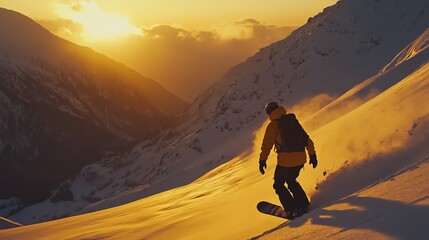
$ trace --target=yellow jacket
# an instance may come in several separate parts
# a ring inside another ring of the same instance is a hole
[[[260,160],[267,160],[268,157],[273,146],[277,149],[279,149],[281,144],[281,139],[276,121],[275,120],[286,114],[286,110],[282,107],[279,107],[272,112],[269,117],[271,121],[267,126],[262,144],[260,156]],[[277,156],[277,165],[284,167],[293,167],[302,165],[306,163],[307,157],[305,151],[300,152],[279,152]],[[306,149],[309,155],[315,154],[314,144],[312,140],[308,137],[308,143]]]

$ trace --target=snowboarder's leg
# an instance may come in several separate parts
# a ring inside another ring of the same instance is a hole
[[[296,207],[298,211],[298,215],[301,215],[307,211],[309,205],[309,201],[305,192],[301,186],[296,180],[296,179],[299,175],[300,170],[303,166],[297,166],[299,167],[288,168],[288,172],[286,180],[287,185],[295,200]]]
[[[285,187],[285,183],[288,176],[288,168],[277,166],[275,171],[273,188],[274,188],[276,193],[279,197],[281,203],[283,207],[286,212],[292,212],[296,209],[295,201],[288,189]]]

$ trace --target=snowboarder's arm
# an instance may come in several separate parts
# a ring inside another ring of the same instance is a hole
[[[311,155],[315,155],[316,153],[315,154],[315,149],[314,144],[310,137],[308,138],[307,147],[306,145],[307,152],[309,156]]]
[[[268,157],[272,148],[275,143],[277,136],[278,133],[277,133],[275,124],[272,121],[267,127],[265,133],[262,144],[261,149],[260,158],[258,159],[263,160],[267,160]]]
[[[316,155],[313,141],[309,138],[308,139],[308,143],[306,148],[309,156],[310,158],[309,164],[313,166],[313,168],[316,168],[317,164],[318,164],[317,157]]]

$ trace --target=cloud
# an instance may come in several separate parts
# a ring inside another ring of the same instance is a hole
[[[50,31],[55,34],[59,36],[74,42],[81,44],[85,41],[82,37],[83,30],[83,26],[81,24],[73,22],[74,21],[63,19],[56,19],[54,20],[37,20],[37,22]]]
[[[191,39],[199,41],[220,41],[237,40],[264,39],[268,41],[275,39],[283,38],[290,33],[293,28],[284,26],[266,25],[261,23],[254,19],[246,19],[227,24],[220,24],[207,31],[198,31],[200,30],[189,31],[179,28],[167,25],[156,25],[149,28],[144,28],[145,36],[152,38],[185,39]]]
[[[101,41],[113,38],[122,37],[132,34],[141,35],[141,29],[130,23],[128,19],[124,16],[106,11],[100,8],[96,2],[92,0],[80,0],[78,1],[73,1],[65,3],[59,2],[56,3],[55,11],[60,19],[69,20],[82,26],[82,30],[80,33],[86,41]]]
[[[155,39],[159,38],[168,39],[181,39],[188,38],[192,37],[192,36],[191,32],[188,32],[182,29],[177,28],[167,25],[157,25],[150,28],[145,28],[144,30],[144,34],[146,38]]]
[[[176,26],[164,25],[156,25],[149,27],[140,27],[141,34],[130,34],[117,41],[106,41],[88,42],[83,36],[87,29],[84,24],[68,19],[59,19],[47,21],[38,21],[55,34],[82,45],[86,45],[131,67],[143,75],[154,79],[179,96],[186,100],[191,101],[216,81],[230,68],[256,53],[259,49],[288,36],[294,28],[282,26],[266,25],[254,19],[248,19],[237,21],[227,24],[220,24],[206,30],[188,30]],[[77,10],[82,10],[81,7],[69,5]]]
[[[230,68],[256,53],[259,49],[288,36],[294,28],[290,27],[278,27],[270,25],[265,25],[253,19],[242,20],[230,24],[218,26],[210,30],[201,31],[195,30],[194,31],[166,25],[158,25],[143,29],[143,36],[135,36],[124,44],[133,49],[133,56],[125,52],[111,52],[111,56],[127,64],[140,72],[144,75],[152,77],[184,99],[191,101],[217,80]],[[102,49],[99,44],[100,52],[112,48],[107,46]]]
[[[264,39],[268,40],[277,39],[284,37],[285,32],[290,32],[291,28],[283,26],[267,25],[260,22],[254,19],[247,19],[243,20],[237,21],[232,24],[227,24],[221,25],[215,28],[215,30],[219,35],[223,39]]]

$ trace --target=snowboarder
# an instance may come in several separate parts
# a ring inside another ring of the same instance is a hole
[[[306,148],[310,159],[309,163],[315,168],[318,164],[313,142],[299,123],[295,115],[291,113],[287,114],[286,110],[276,102],[270,102],[265,106],[265,110],[271,121],[267,126],[262,144],[259,163],[259,169],[262,175],[267,167],[266,161],[274,144],[277,154],[277,165],[275,170],[273,187],[280,200],[284,210],[282,213],[287,218],[292,219],[308,212],[310,204],[305,192],[296,179],[299,175],[299,172],[306,162],[306,155],[305,150]]]

